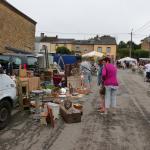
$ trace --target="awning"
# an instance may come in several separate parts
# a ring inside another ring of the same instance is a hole
[[[6,46],[5,48],[10,51],[17,53],[26,54],[33,54],[33,53],[25,51],[25,50],[15,48],[9,47]]]
[[[117,61],[120,61],[118,62],[129,61],[129,62],[132,61],[137,62],[137,60],[133,58],[128,57],[124,57],[126,58],[123,58]]]
[[[93,51],[82,55],[82,57],[103,57],[104,55],[105,54],[95,51]]]

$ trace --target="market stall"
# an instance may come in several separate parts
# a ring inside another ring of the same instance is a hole
[[[132,62],[137,63],[137,60],[133,58],[127,57],[117,60],[120,62],[124,62],[124,61],[128,62]]]
[[[38,122],[42,125],[46,125],[49,123],[54,127],[55,127],[55,123],[58,119],[62,119],[58,116],[61,115],[65,122],[70,123],[80,122],[83,111],[82,106],[81,104],[75,102],[75,99],[77,99],[83,96],[88,93],[84,89],[80,90],[80,80],[76,74],[70,78],[67,86],[64,86],[62,81],[61,79],[61,84],[57,85],[54,84],[54,82],[49,81],[44,77],[41,81],[40,77],[36,77],[33,75],[29,76],[26,69],[20,67],[19,72],[19,77],[16,78],[18,93],[19,103],[21,107],[22,108],[26,110],[27,107],[33,117],[33,121],[35,120],[38,124]],[[48,74],[44,74],[44,76],[51,76]],[[53,80],[53,78],[50,79]]]
[[[121,67],[126,68],[134,68],[137,64],[137,60],[133,58],[127,57],[123,58],[122,58],[118,60],[118,64],[119,63]]]
[[[104,54],[96,51],[93,51],[82,55],[82,57],[100,57],[100,58],[104,56]]]
[[[57,119],[61,119],[60,114],[66,123],[71,123],[80,122],[83,111],[83,106],[77,100],[87,94],[89,94],[87,90],[81,87],[81,81],[79,71],[79,66],[77,65],[77,61],[76,57],[72,55],[68,55],[58,56],[54,57],[54,61],[57,61],[53,65],[45,67],[45,63],[44,59],[43,54],[40,54],[35,56],[39,59],[38,60],[39,64],[37,64],[40,71],[37,72],[40,74],[35,74],[34,70],[28,70],[25,64],[20,64],[18,68],[18,75],[11,76],[16,83],[17,94],[19,107],[19,110],[24,111],[29,111],[33,119],[36,123],[40,123],[42,125],[48,125],[49,122],[53,128],[55,127]],[[68,81],[68,84],[65,82]]]

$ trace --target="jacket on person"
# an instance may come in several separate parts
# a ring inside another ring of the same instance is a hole
[[[98,68],[97,83],[99,85],[103,84],[102,83],[102,73],[103,65],[99,65]]]
[[[112,64],[106,64],[103,68],[102,72],[102,76],[103,80],[105,86],[118,86],[117,75],[117,68]]]
[[[84,75],[92,73],[91,72],[91,64],[87,61],[83,61],[80,66],[80,72],[84,74]]]

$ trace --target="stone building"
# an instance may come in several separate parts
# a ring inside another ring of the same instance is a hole
[[[97,51],[105,54],[111,56],[114,60],[116,57],[116,51],[117,47],[116,40],[115,38],[108,35],[102,36],[101,37],[97,36],[91,39],[85,40],[66,39],[61,39],[57,37],[59,36],[52,37],[48,37],[43,34],[45,33],[42,33],[40,37],[36,37],[35,45],[37,53],[41,51],[43,46],[45,45],[47,48],[49,53],[56,53],[56,48],[59,47],[63,46],[69,49],[70,51],[75,52],[75,54],[81,55],[92,51]]]
[[[45,33],[41,33],[41,36],[40,37],[36,37],[35,40],[35,48],[36,52],[42,52],[43,50],[43,46],[46,46],[48,51],[48,53],[56,53],[57,46],[58,47],[65,47],[69,49],[71,51],[75,50],[74,49],[74,45],[73,45],[75,40],[73,39],[66,39],[58,38],[58,36],[57,35],[53,37],[50,37],[43,34]]]
[[[20,51],[31,52],[34,50],[35,34],[35,30],[36,22],[13,6],[11,4],[4,0],[0,0],[0,53],[15,51]]]
[[[104,36],[99,37],[94,40],[94,51],[96,51],[104,53],[104,54],[109,56],[114,59],[116,59],[116,54],[117,46],[116,39],[113,37],[108,35],[104,35]]]
[[[106,54],[104,55],[108,55],[115,59],[116,57],[116,51],[117,47],[116,40],[115,38],[108,35],[104,35],[106,36],[100,36],[102,37],[97,36],[91,39],[87,40],[76,40],[75,45],[75,52],[77,52],[81,54],[84,54],[92,51],[96,51]]]
[[[94,49],[94,45],[93,41],[89,40],[76,40],[75,43],[75,52],[78,54],[82,54],[80,55],[93,51]]]
[[[144,50],[149,51],[150,49],[150,36],[148,37],[147,37],[142,40],[141,41],[141,46],[142,50]]]

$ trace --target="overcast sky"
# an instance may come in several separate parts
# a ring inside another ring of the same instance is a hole
[[[130,39],[130,35],[127,33],[130,33],[132,28],[135,31],[142,26],[147,23],[149,23],[134,34],[137,34],[132,37],[134,41],[138,42],[146,35],[150,35],[150,0],[8,0],[10,3],[36,21],[37,21],[36,31],[36,35],[40,35],[40,32],[45,32],[49,36],[59,35],[59,37],[63,38],[69,38],[86,39],[97,34],[101,35],[108,34],[116,37],[117,41],[124,40],[126,41]]]

